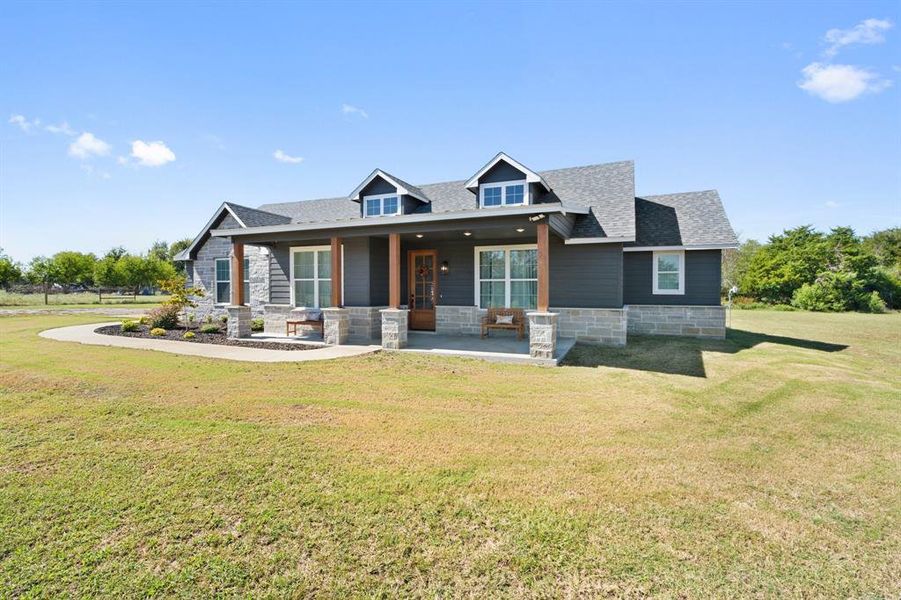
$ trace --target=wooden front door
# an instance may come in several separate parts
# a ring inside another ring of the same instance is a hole
[[[435,250],[411,250],[408,254],[409,315],[410,319],[409,328],[416,330],[435,330],[435,306],[437,302],[438,294],[437,265],[437,254]]]

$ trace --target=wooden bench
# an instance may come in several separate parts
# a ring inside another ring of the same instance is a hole
[[[495,329],[516,330],[519,339],[523,339],[525,325],[524,312],[522,309],[510,308],[489,308],[486,316],[482,318],[481,331],[481,337],[484,338],[489,334],[489,329]],[[497,323],[497,316],[513,316],[512,323]]]
[[[318,330],[320,336],[324,336],[323,321],[321,320],[286,320],[286,335],[290,336],[293,335],[297,335],[297,328],[300,326],[308,326]]]

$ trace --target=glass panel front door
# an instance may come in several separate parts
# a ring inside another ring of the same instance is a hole
[[[438,283],[436,270],[437,258],[436,250],[410,250],[408,264],[409,272],[408,281],[409,289],[410,329],[435,330],[435,306],[438,298],[437,287]]]

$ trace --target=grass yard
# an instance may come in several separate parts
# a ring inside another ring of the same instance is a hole
[[[286,365],[242,364],[123,349],[71,345],[35,337],[40,328],[96,321],[97,316],[0,316],[0,597],[113,596],[431,596],[898,597],[901,589],[901,316],[736,311],[727,342],[662,339],[635,340],[627,349],[576,348],[568,366],[552,369],[390,353],[336,361]]]
[[[39,293],[30,294],[12,293],[0,289],[0,310],[7,308],[48,309],[61,308],[82,308],[108,306],[151,307],[159,304],[168,297],[159,295],[153,296],[137,296],[136,301],[134,296],[112,296],[104,295],[102,304],[97,294],[92,292],[84,292],[64,294],[48,294],[48,305],[44,305],[44,295]]]

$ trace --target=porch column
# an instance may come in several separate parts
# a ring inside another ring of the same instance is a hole
[[[343,285],[342,262],[341,248],[342,244],[342,239],[338,237],[331,237],[331,307],[342,307],[342,291]]]
[[[537,225],[537,312],[547,312],[549,307],[549,229],[547,221],[541,221]]]
[[[231,293],[231,305],[240,306],[245,303],[243,288],[244,272],[244,247],[243,243],[237,242],[232,243],[231,260],[231,267],[230,271],[231,277],[230,285]]]
[[[401,265],[400,260],[400,239],[399,234],[389,234],[389,308],[381,310],[381,339],[383,349],[396,350],[403,348],[407,345],[408,317],[408,310],[401,309],[400,288]]]
[[[400,299],[400,280],[401,274],[400,251],[400,239],[399,234],[393,233],[389,235],[389,307],[393,309],[399,309],[401,304]]]
[[[243,288],[244,274],[244,244],[239,242],[233,242],[231,254],[230,283],[230,296],[231,303],[227,308],[228,315],[227,328],[227,337],[232,338],[242,338],[251,336],[251,310],[249,306],[244,306],[245,301]]]

